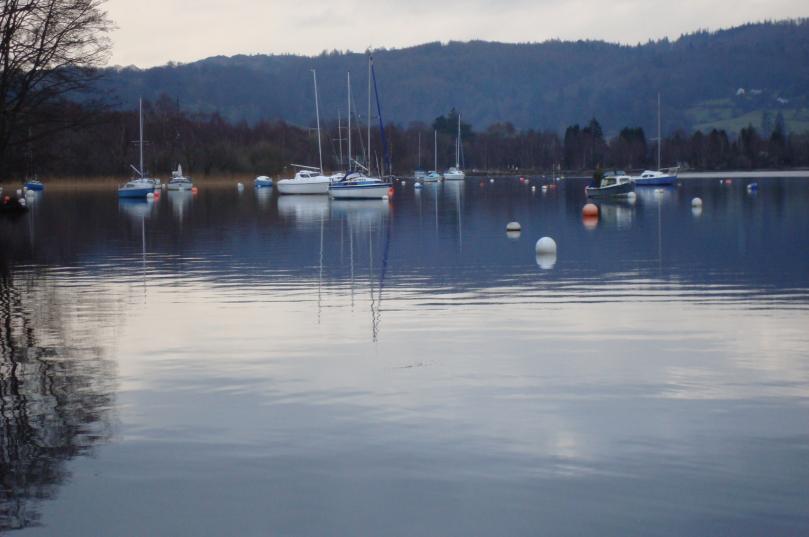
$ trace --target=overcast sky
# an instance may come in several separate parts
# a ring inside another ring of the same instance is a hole
[[[543,41],[552,38],[571,39],[590,38],[631,44],[664,37],[674,38],[697,30],[726,28],[748,22],[809,16],[809,0],[406,0],[108,0],[107,9],[118,29],[112,34],[114,45],[111,65],[159,66],[170,61],[188,62],[215,55],[266,53],[314,54],[331,49],[361,51],[370,46],[396,48],[433,41],[482,39],[509,42]]]

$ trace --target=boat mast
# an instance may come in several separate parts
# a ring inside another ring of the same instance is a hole
[[[661,168],[661,153],[662,147],[661,124],[661,96],[659,91],[658,93],[658,131],[657,135],[658,143],[657,159],[658,167],[657,166],[658,172]]]
[[[322,151],[320,131],[319,112],[318,94],[317,87],[316,71],[312,68],[314,87],[315,94],[316,116],[317,125],[318,141],[319,158],[320,170],[320,174],[323,175]]]
[[[421,133],[419,130],[418,137],[418,169],[421,169]]]
[[[139,98],[139,173],[142,179],[144,176],[143,149],[143,126],[142,103],[142,98]]]
[[[456,169],[460,169],[460,165],[459,161],[460,157],[460,147],[461,125],[461,117],[459,111],[458,116],[458,134],[456,140]]]
[[[434,169],[437,173],[438,168],[437,165],[437,130],[434,130]]]
[[[368,67],[368,105],[367,128],[367,153],[368,157],[367,162],[369,176],[372,175],[371,168],[371,59],[369,54]]]
[[[339,154],[339,167],[343,167],[343,145],[341,121],[341,117],[339,107],[338,110],[338,132]]]
[[[352,167],[352,159],[351,136],[351,92],[350,75],[350,71],[347,74],[347,89],[348,97],[347,95],[348,105],[348,166],[347,173]]]

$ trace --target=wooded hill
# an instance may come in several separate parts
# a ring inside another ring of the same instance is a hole
[[[760,129],[781,111],[789,131],[809,130],[809,20],[799,20],[751,24],[716,32],[698,32],[677,38],[627,46],[595,41],[550,41],[534,44],[508,44],[478,41],[470,42],[431,43],[405,49],[373,51],[385,120],[405,126],[414,121],[429,122],[453,108],[461,111],[465,120],[478,130],[494,123],[510,122],[518,129],[553,130],[561,134],[566,126],[598,117],[606,134],[616,134],[624,125],[638,125],[648,133],[656,131],[656,93],[662,92],[665,132],[719,127],[735,132],[751,123]],[[274,55],[214,57],[183,65],[174,64],[149,69],[109,68],[101,86],[121,109],[131,109],[139,96],[153,100],[166,93],[189,112],[218,113],[230,121],[283,120],[306,127],[314,122],[313,92],[310,69],[317,69],[320,86],[321,115],[327,119],[346,114],[346,71],[352,72],[354,98],[362,115],[366,109],[367,67],[365,54],[332,52],[313,57]]]

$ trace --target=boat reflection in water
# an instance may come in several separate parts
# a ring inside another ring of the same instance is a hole
[[[131,219],[135,221],[139,222],[145,218],[150,218],[154,213],[155,203],[144,199],[124,198],[119,198],[118,203],[119,211]]]
[[[635,212],[635,206],[627,201],[607,201],[603,200],[599,202],[600,222],[608,226],[613,226],[620,230],[628,229],[632,226]]]
[[[258,206],[264,208],[268,207],[273,193],[273,188],[256,188],[254,189]]]
[[[309,224],[318,223],[329,216],[329,199],[325,196],[297,195],[285,195],[278,197],[278,214],[285,220],[290,220],[300,224]]]
[[[173,214],[181,224],[190,209],[190,208],[194,195],[190,190],[179,190],[175,191],[168,191],[167,196],[171,205]]]

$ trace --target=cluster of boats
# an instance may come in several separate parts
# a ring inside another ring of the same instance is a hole
[[[678,168],[671,168],[656,171],[646,170],[638,176],[631,176],[622,171],[606,172],[600,179],[597,184],[586,187],[585,191],[589,197],[628,197],[635,193],[635,186],[653,186],[657,187],[675,185],[678,179]]]

